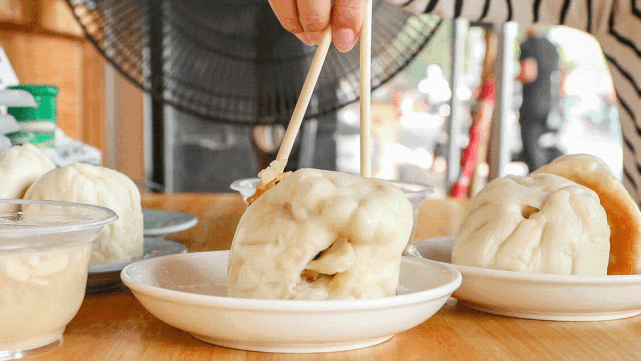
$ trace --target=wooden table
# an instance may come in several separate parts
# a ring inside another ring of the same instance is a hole
[[[196,340],[187,333],[167,325],[148,313],[125,287],[119,291],[104,295],[88,295],[78,313],[67,328],[63,345],[35,360],[272,360],[545,360],[641,360],[641,316],[615,321],[577,323],[527,320],[496,316],[471,310],[457,304],[456,299],[450,299],[441,311],[419,326],[397,335],[389,341],[366,349],[326,354],[273,354],[241,351],[219,347]],[[234,230],[245,206],[239,196],[228,194],[204,195],[159,195],[143,194],[143,207],[187,212],[199,216],[200,224],[191,230],[176,234],[172,238],[187,244],[191,251],[228,249]],[[442,200],[428,200],[421,210],[416,239],[452,235],[460,222],[467,203],[450,199]]]

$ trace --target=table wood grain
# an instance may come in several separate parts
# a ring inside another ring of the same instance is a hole
[[[87,295],[77,315],[67,327],[63,344],[49,353],[39,356],[34,360],[195,360],[241,360],[245,361],[292,360],[579,360],[641,360],[641,316],[621,320],[596,322],[555,322],[517,319],[486,314],[463,307],[451,298],[439,312],[422,324],[410,330],[399,334],[383,344],[360,350],[321,354],[274,354],[243,351],[223,348],[198,341],[187,333],[167,325],[148,313],[125,287],[120,290],[106,295]],[[229,247],[234,230],[244,209],[244,204],[239,196],[230,194],[183,194],[169,195],[143,194],[143,207],[187,212],[199,216],[200,224],[191,230],[172,235],[172,239],[185,243],[191,252],[225,249]],[[449,199],[427,200],[421,210],[416,239],[453,235],[461,220],[468,202]]]

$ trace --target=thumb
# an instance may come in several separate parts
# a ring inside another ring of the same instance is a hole
[[[363,22],[366,0],[335,0],[332,10],[332,23],[333,41],[338,50],[342,52],[346,52],[352,49],[356,42],[360,34],[361,28]]]

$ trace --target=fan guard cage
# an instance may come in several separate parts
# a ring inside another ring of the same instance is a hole
[[[111,64],[128,79],[153,97],[180,110],[205,119],[225,123],[246,125],[288,123],[316,48],[307,46],[282,28],[265,0],[67,0],[88,38]],[[410,63],[428,42],[442,21],[429,15],[413,16],[402,8],[375,0],[373,15],[372,52],[372,90],[379,87]],[[340,53],[332,46],[320,75],[306,118],[321,117],[359,99],[359,52]]]

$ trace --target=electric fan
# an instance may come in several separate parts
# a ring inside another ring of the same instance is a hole
[[[267,124],[284,124],[289,121],[316,47],[306,46],[281,27],[266,0],[67,0],[88,38],[112,65],[126,77],[157,100],[200,118],[223,123],[248,125]],[[417,17],[402,8],[388,4],[381,0],[374,0],[372,46],[372,88],[377,88],[405,67],[428,42],[440,24],[440,20],[426,15]],[[358,100],[359,78],[359,59],[358,50],[343,54],[332,47],[316,87],[313,101],[306,114],[306,119],[327,114]]]

